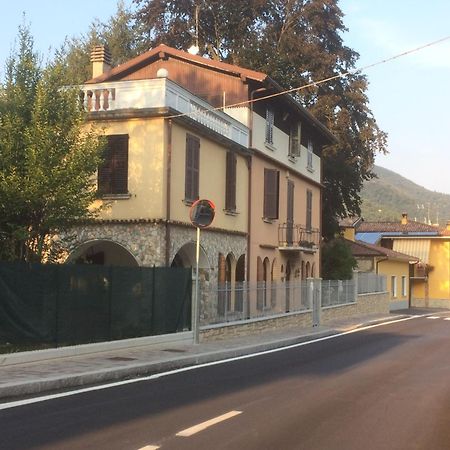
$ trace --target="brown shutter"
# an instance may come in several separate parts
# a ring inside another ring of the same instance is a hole
[[[189,201],[196,201],[199,197],[199,154],[200,142],[198,138],[191,135],[186,135],[186,150],[185,173],[185,199]]]
[[[279,171],[271,169],[264,169],[264,210],[263,214],[265,218],[272,219],[278,218],[278,211],[279,189]]]
[[[226,156],[226,186],[225,205],[225,209],[231,211],[236,211],[236,169],[237,161],[236,156],[234,152],[228,152]]]
[[[307,189],[306,214],[306,228],[307,230],[311,230],[312,226],[312,191],[308,190]]]
[[[98,170],[98,191],[102,194],[124,194],[128,193],[128,145],[129,135],[111,135],[107,137],[107,146],[105,150],[103,163],[100,166]]]
[[[300,152],[301,130],[301,126],[300,122],[297,123],[291,126],[290,135],[290,156],[298,157],[300,156]]]

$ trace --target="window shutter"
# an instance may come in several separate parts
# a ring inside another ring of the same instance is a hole
[[[271,144],[273,144],[273,135],[274,117],[274,113],[272,109],[266,108],[266,125],[265,142]]]
[[[298,122],[291,127],[290,146],[290,156],[299,157],[300,155],[301,133],[301,124],[302,123]]]
[[[226,156],[226,184],[225,205],[225,209],[231,211],[236,211],[236,171],[237,161],[236,156],[234,152],[228,152]]]
[[[185,172],[185,199],[189,201],[196,201],[199,197],[199,152],[200,142],[198,138],[191,135],[186,135],[186,149]]]
[[[307,230],[311,230],[312,226],[312,191],[308,190],[307,189],[306,214],[306,228]]]
[[[112,172],[112,194],[124,194],[128,193],[128,135],[117,135],[112,137],[112,142],[111,144],[113,149]]]
[[[263,214],[265,218],[270,219],[278,219],[278,210],[279,188],[279,171],[271,169],[264,169],[264,199]]]
[[[107,146],[105,150],[103,163],[99,166],[98,173],[98,191],[102,194],[124,194],[128,193],[128,147],[129,135],[111,135],[107,137]]]

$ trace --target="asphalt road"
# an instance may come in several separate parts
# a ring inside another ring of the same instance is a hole
[[[360,450],[383,449],[450,449],[450,322],[448,314],[439,313],[435,319],[424,317],[381,326],[287,350],[177,373],[156,379],[0,410],[0,449],[96,449],[120,450],[187,449],[331,449]]]

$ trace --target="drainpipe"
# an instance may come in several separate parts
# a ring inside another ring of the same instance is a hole
[[[171,240],[170,231],[171,209],[171,171],[172,149],[172,119],[168,119],[167,122],[168,139],[167,144],[167,168],[166,191],[166,219],[165,223],[166,231],[165,259],[165,266],[168,267],[170,260],[170,250]]]
[[[248,232],[247,243],[247,280],[248,282],[250,277],[251,257],[251,227],[252,205],[252,193],[251,195],[252,187],[252,161],[250,155],[247,162],[249,174],[248,183],[248,221],[247,228]],[[255,89],[250,92],[250,112],[248,120],[249,136],[249,144],[248,146],[250,150],[253,145],[253,106],[254,94],[268,90],[264,87],[262,88]]]

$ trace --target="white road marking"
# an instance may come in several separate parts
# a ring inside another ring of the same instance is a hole
[[[434,319],[439,319],[442,317],[436,316],[428,316],[427,319],[436,320]]]
[[[151,375],[144,377],[109,383],[103,385],[88,387],[60,393],[53,394],[5,403],[0,403],[0,410],[8,409],[26,405],[80,394],[84,393],[116,387],[139,382],[154,380],[175,374],[186,372],[212,366],[224,364],[235,361],[252,358],[260,356],[283,351],[341,337],[350,334],[361,332],[370,329],[419,318],[427,317],[427,313],[422,315],[412,316],[357,328],[347,331],[291,345],[263,351],[225,359],[172,370]]]
[[[449,321],[450,321],[450,317],[446,317],[448,318],[444,318],[444,320]]]
[[[160,446],[152,445],[148,445],[139,449],[137,450],[156,450],[160,448]]]
[[[231,411],[222,415],[201,423],[176,433],[176,436],[185,437],[189,437],[197,433],[206,429],[207,428],[236,416],[242,413],[242,411]]]

